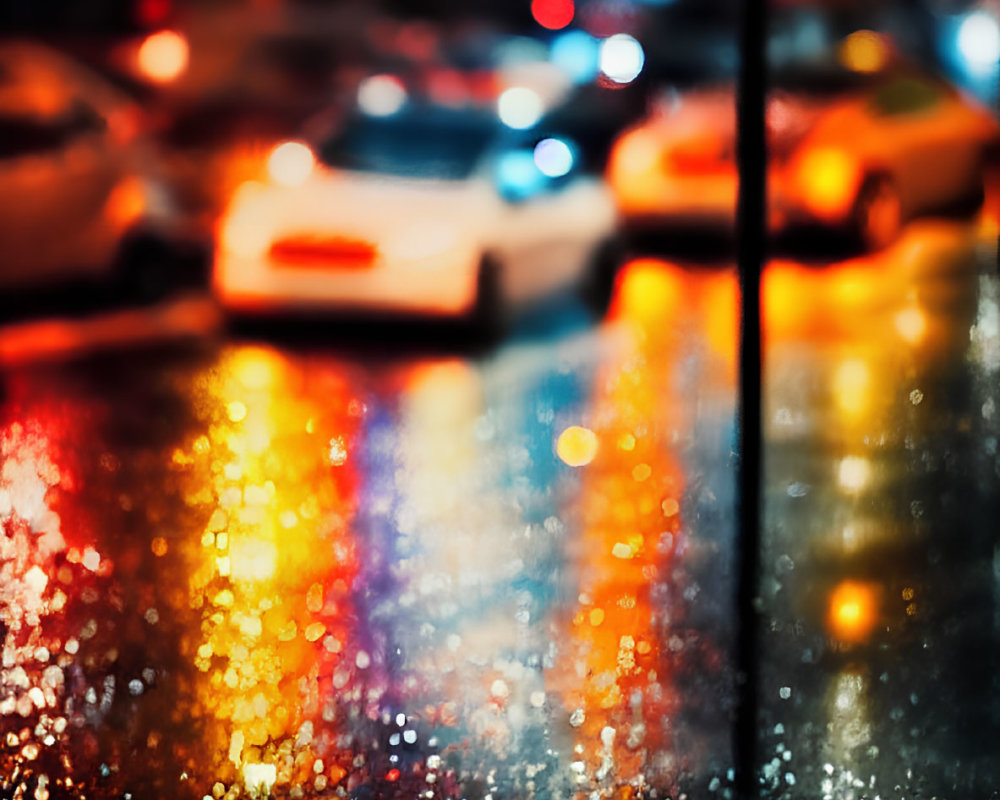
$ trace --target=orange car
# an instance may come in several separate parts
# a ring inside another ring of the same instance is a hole
[[[919,215],[955,209],[975,210],[983,199],[983,159],[998,140],[997,120],[961,92],[937,79],[902,71],[874,76],[842,73],[802,91],[775,83],[767,107],[769,222],[770,233],[808,225],[845,231],[869,249],[879,249],[895,239],[905,222]],[[645,121],[622,134],[612,150],[607,175],[626,226],[635,233],[704,224],[732,230],[737,192],[735,98],[732,87],[694,91],[665,99]]]

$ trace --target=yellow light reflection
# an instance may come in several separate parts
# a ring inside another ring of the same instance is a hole
[[[852,358],[842,362],[836,370],[834,378],[834,391],[838,406],[844,413],[857,415],[864,411],[868,405],[868,393],[871,379],[867,363],[860,359]]]
[[[679,272],[664,269],[662,263],[649,259],[640,259],[630,263],[623,268],[619,282],[619,289],[612,308],[612,315],[648,327],[676,312],[681,293],[681,276]]]
[[[878,620],[879,588],[876,584],[851,581],[844,581],[835,587],[831,594],[829,602],[827,620],[830,633],[838,640],[849,643],[858,643],[866,641],[871,635]]]
[[[277,568],[278,552],[274,542],[265,540],[240,538],[233,541],[229,549],[228,566],[232,580],[250,582],[263,581],[273,577]]]
[[[805,321],[810,315],[809,305],[803,302],[805,271],[788,264],[775,263],[770,265],[764,274],[762,287],[763,303],[762,316],[768,335],[779,336],[801,330]]]
[[[356,570],[353,546],[345,523],[352,515],[354,477],[347,462],[335,467],[330,462],[330,441],[351,442],[358,419],[347,412],[351,402],[348,381],[335,372],[300,372],[274,352],[261,348],[241,348],[231,351],[200,381],[196,405],[206,413],[207,433],[196,437],[171,461],[188,474],[187,503],[203,515],[204,525],[188,543],[185,554],[190,561],[189,604],[201,613],[200,637],[191,646],[190,657],[202,676],[194,709],[211,722],[206,731],[205,752],[197,755],[202,776],[264,795],[294,781],[302,758],[313,760],[308,742],[301,742],[302,725],[322,715],[324,704],[333,696],[330,683],[345,651],[350,616],[349,583]],[[295,762],[278,755],[289,751],[298,736]],[[343,669],[354,670],[355,653]]]
[[[870,478],[871,466],[869,461],[865,457],[847,456],[840,461],[838,469],[838,481],[841,487],[846,491],[853,493],[860,492],[868,483]]]
[[[918,344],[924,337],[927,330],[927,318],[922,310],[914,306],[898,311],[894,317],[895,327],[901,337],[910,344]]]

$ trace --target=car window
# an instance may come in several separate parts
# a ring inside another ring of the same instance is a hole
[[[928,81],[911,77],[899,77],[879,87],[872,96],[871,107],[876,114],[883,116],[890,116],[921,113],[932,109],[944,98],[945,93],[942,87]]]
[[[0,115],[0,158],[9,159],[35,154],[39,154],[58,149],[64,142],[62,133],[59,128],[37,118],[21,115]]]
[[[31,155],[38,155],[60,149],[81,135],[98,132],[104,129],[105,121],[93,108],[82,102],[77,102],[60,114],[49,117],[28,114],[0,113],[0,158],[8,159]]]
[[[369,117],[359,118],[321,144],[319,151],[321,159],[330,166],[366,172],[381,173],[405,177],[464,179],[473,173],[491,144],[496,132],[496,125],[486,125],[478,115],[468,116],[456,114],[420,114],[387,118]]]

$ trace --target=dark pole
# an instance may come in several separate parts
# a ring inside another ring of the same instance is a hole
[[[734,750],[737,796],[748,800],[760,793],[757,783],[757,736],[760,620],[757,606],[761,513],[762,434],[761,429],[762,362],[760,296],[761,278],[766,246],[766,163],[765,118],[766,0],[743,0],[740,36],[740,67],[737,91],[737,155],[739,179],[737,206],[737,236],[741,310],[739,351],[738,439],[738,590],[739,628],[737,648],[738,706],[734,729]]]

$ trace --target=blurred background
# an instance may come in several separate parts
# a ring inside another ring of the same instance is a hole
[[[737,472],[739,331],[736,92],[742,3],[726,0],[6,0],[0,8],[0,798],[107,798],[721,798],[741,796],[736,771],[749,767],[755,798],[991,798],[1000,779],[1000,542],[995,521],[1000,513],[1000,280],[996,267],[1000,220],[1000,5],[992,0],[772,0],[766,19],[766,257],[761,278],[763,439],[759,551],[741,550]],[[738,632],[757,624],[754,763],[733,745],[741,689]],[[741,558],[753,558],[758,590],[750,608],[738,602]]]

